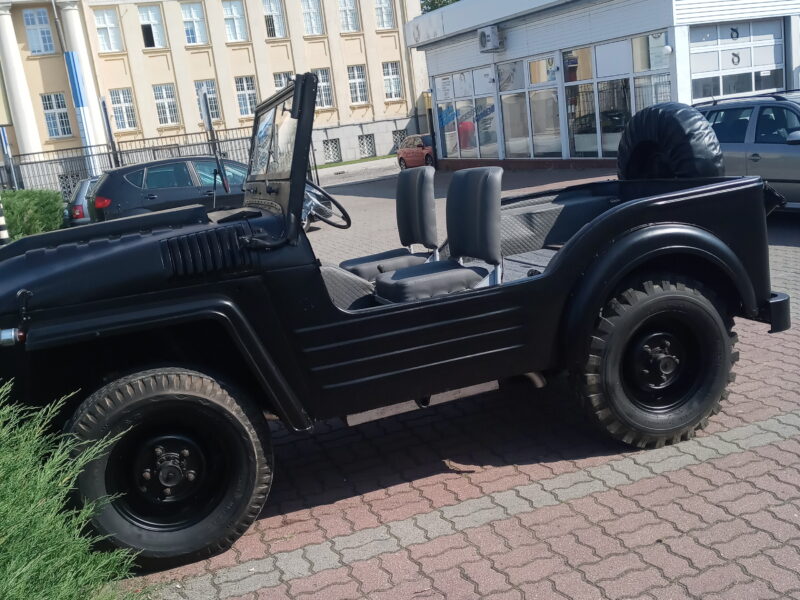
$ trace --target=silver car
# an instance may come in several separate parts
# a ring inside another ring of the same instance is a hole
[[[717,101],[696,106],[706,117],[712,125],[720,142],[724,156],[726,175],[759,175],[787,199],[786,210],[800,211],[800,92],[794,91]]]
[[[71,226],[87,224],[91,222],[91,216],[88,204],[89,200],[88,196],[93,190],[100,177],[96,176],[89,178],[80,180],[75,187],[69,202],[65,210],[65,220]]]

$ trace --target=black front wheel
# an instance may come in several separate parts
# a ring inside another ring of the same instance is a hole
[[[115,546],[139,552],[139,563],[146,567],[159,567],[202,559],[229,548],[246,530],[259,514],[266,500],[272,479],[273,461],[268,426],[262,415],[244,398],[236,397],[212,378],[197,372],[172,367],[142,372],[116,380],[97,391],[82,404],[67,427],[82,440],[93,441],[108,436],[117,438],[106,453],[88,466],[79,478],[77,491],[82,504],[110,496],[113,501],[102,506],[92,520],[95,531]]]
[[[579,369],[573,373],[574,384],[592,419],[615,438],[639,447],[658,447],[693,437],[697,429],[704,427],[710,415],[720,412],[720,402],[727,394],[726,387],[733,379],[732,366],[739,355],[732,349],[737,336],[731,332],[732,322],[715,300],[714,294],[700,283],[669,275],[644,278],[609,301],[600,314]]]

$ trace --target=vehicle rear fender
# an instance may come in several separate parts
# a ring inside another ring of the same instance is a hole
[[[660,271],[672,270],[721,285],[720,293],[734,294],[734,298],[726,297],[725,301],[736,308],[735,313],[754,319],[758,314],[758,306],[754,289],[747,271],[735,253],[720,239],[708,231],[686,224],[665,224],[636,229],[611,242],[586,270],[572,291],[563,323],[562,334],[563,345],[568,357],[578,354],[571,351],[570,345],[576,340],[586,340],[596,321],[599,312],[624,279],[635,273],[649,270]]]
[[[107,310],[94,314],[38,323],[34,319],[28,329],[25,344],[27,350],[32,352],[65,346],[98,339],[150,331],[170,326],[211,320],[220,324],[230,338],[259,385],[271,401],[276,413],[287,426],[297,431],[303,431],[311,428],[312,422],[294,391],[236,304],[225,296],[199,296],[177,302],[159,302],[121,310]]]

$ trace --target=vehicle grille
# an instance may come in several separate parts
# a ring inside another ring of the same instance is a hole
[[[246,234],[241,226],[232,226],[173,237],[162,242],[162,253],[165,263],[170,270],[172,277],[187,277],[227,271],[238,270],[249,267],[252,263],[249,254],[240,246],[239,237]]]

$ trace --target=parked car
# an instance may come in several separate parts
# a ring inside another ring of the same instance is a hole
[[[93,204],[96,220],[103,221],[193,204],[202,204],[208,209],[241,206],[243,199],[242,185],[246,177],[247,165],[231,160],[223,160],[231,191],[226,193],[219,178],[216,185],[216,197],[214,193],[214,172],[216,168],[215,159],[209,155],[171,158],[108,170],[100,178],[93,192]]]
[[[785,210],[800,211],[800,91],[766,94],[699,104],[695,106],[709,120],[722,146],[727,175],[757,175],[764,179],[788,200]]]
[[[398,159],[398,163],[401,169],[411,168],[426,165],[431,166],[434,164],[432,136],[425,134],[423,135],[412,135],[404,138],[398,147],[397,153]]]
[[[228,548],[262,513],[272,482],[274,461],[267,412],[293,431],[310,431],[319,420],[336,417],[381,418],[387,406],[424,407],[433,393],[525,375],[544,385],[543,374],[567,371],[580,403],[596,426],[614,438],[639,447],[659,447],[689,439],[720,411],[736,359],[734,317],[771,324],[772,333],[789,329],[789,296],[771,291],[766,216],[782,200],[757,177],[722,178],[720,150],[709,124],[697,113],[674,152],[650,132],[680,128],[675,106],[642,110],[632,120],[619,154],[623,173],[652,172],[657,176],[598,182],[501,201],[502,168],[484,167],[454,173],[447,196],[447,243],[437,246],[432,168],[406,170],[398,177],[398,196],[413,195],[407,211],[397,204],[399,252],[361,258],[378,264],[374,285],[343,266],[322,265],[301,226],[317,89],[317,77],[308,72],[257,107],[244,207],[216,212],[186,207],[27,237],[0,248],[0,380],[15,378],[15,398],[39,406],[78,390],[65,407],[65,429],[84,441],[109,440],[104,454],[87,466],[77,481],[76,500],[100,503],[92,514],[92,527],[107,543],[136,551],[143,566],[155,567],[204,558]],[[320,221],[346,230],[352,221],[342,203],[316,185],[313,190],[330,205],[316,215]],[[404,246],[422,242],[430,255],[394,272],[384,260],[409,255]],[[642,132],[654,110],[664,126]],[[497,410],[516,411],[514,404],[498,404]],[[657,165],[640,162],[648,151]]]
[[[99,176],[79,180],[74,190],[65,210],[65,222],[70,226],[75,226],[87,224],[91,222],[91,211],[89,207],[91,201],[93,201],[93,190],[99,179]]]

